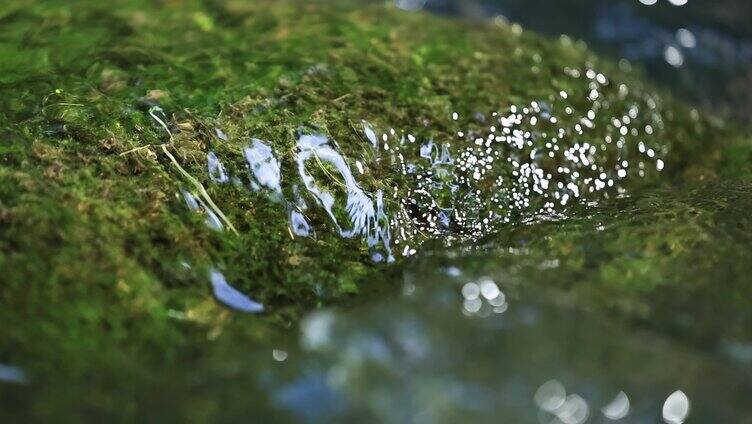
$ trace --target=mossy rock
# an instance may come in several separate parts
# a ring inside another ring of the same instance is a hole
[[[634,187],[713,183],[723,176],[742,181],[750,175],[751,146],[743,130],[673,100],[669,94],[643,83],[638,71],[597,58],[580,41],[544,38],[508,24],[452,21],[420,13],[411,14],[380,3],[260,1],[196,1],[77,3],[51,1],[10,1],[1,6],[0,123],[0,267],[2,271],[2,360],[23,364],[35,376],[61,371],[79,379],[93,368],[117,368],[115,379],[202,351],[200,344],[231,327],[247,340],[265,339],[313,308],[393,291],[406,258],[392,265],[373,264],[368,247],[359,239],[341,239],[323,211],[309,216],[317,232],[315,238],[290,237],[287,209],[264,193],[249,191],[245,185],[213,185],[206,169],[206,154],[216,150],[231,173],[245,172],[242,150],[254,137],[265,141],[279,154],[283,175],[294,174],[296,141],[300,131],[321,133],[336,141],[350,162],[373,154],[360,122],[366,120],[382,131],[410,129],[422,140],[457,140],[458,127],[469,133],[488,127],[478,116],[533,101],[557,102],[563,93],[589,92],[591,82],[584,75],[591,68],[608,75],[610,114],[585,138],[600,141],[611,133],[610,117],[640,101],[660,110],[660,135],[652,138],[666,161],[666,173],[648,175]],[[597,261],[591,283],[565,288],[587,307],[595,305],[643,320],[650,315],[650,296],[682,282],[664,279],[665,273],[687,262],[700,250],[695,224],[710,232],[713,222],[697,222],[674,216],[665,227],[631,222],[595,249],[609,257]],[[265,314],[248,316],[229,312],[211,298],[206,270],[218,266],[234,287],[266,305]],[[180,189],[196,187],[183,171],[202,185],[236,231],[217,232],[204,225],[204,218],[186,208]],[[588,235],[575,230],[552,229],[551,237],[537,240],[572,261],[589,261],[580,244]],[[410,184],[390,167],[376,165],[359,179],[362,186],[372,191]],[[669,249],[666,254],[648,254],[639,262],[618,253],[626,245],[630,250]],[[688,205],[679,201],[658,208],[683,214]],[[738,305],[750,304],[747,287],[738,287]],[[149,114],[161,107],[169,133]],[[575,205],[566,214],[584,218],[587,208]],[[526,231],[512,222],[502,238]],[[709,214],[723,214],[724,207],[712,205]],[[749,185],[734,189],[748,194]],[[571,69],[583,76],[571,79]],[[748,249],[750,240],[737,240]]]

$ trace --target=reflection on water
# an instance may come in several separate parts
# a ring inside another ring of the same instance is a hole
[[[256,139],[252,139],[250,146],[244,149],[244,153],[251,175],[251,187],[256,191],[263,189],[269,190],[277,195],[281,194],[281,175],[279,162],[271,148],[263,141]]]
[[[225,276],[219,271],[212,268],[209,272],[210,281],[214,295],[218,301],[227,306],[238,311],[249,313],[256,313],[263,312],[264,308],[262,304],[254,301],[230,285],[226,280]]]
[[[307,422],[343,422],[354,417],[370,422],[456,422],[463,419],[478,422],[558,423],[612,422],[622,420],[639,423],[683,423],[688,417],[697,422],[740,422],[752,412],[746,397],[750,392],[750,383],[716,359],[692,352],[669,341],[612,324],[602,319],[532,300],[536,296],[512,282],[496,281],[488,277],[451,276],[443,269],[419,267],[407,273],[407,289],[399,299],[388,299],[354,311],[321,310],[310,314],[301,324],[299,346],[289,351],[284,370],[265,380],[275,394],[275,404]],[[495,299],[507,291],[508,309],[496,314],[491,308],[467,315],[467,300]],[[452,261],[461,267],[461,259]]]
[[[619,420],[625,417],[629,414],[630,410],[630,404],[628,396],[622,391],[620,391],[611,402],[602,408],[601,411],[605,417],[611,420]]]
[[[686,394],[680,390],[677,390],[667,398],[663,406],[662,413],[662,417],[665,422],[671,424],[678,424],[683,423],[689,414],[690,408],[690,402]]]

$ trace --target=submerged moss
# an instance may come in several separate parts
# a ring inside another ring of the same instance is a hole
[[[287,210],[264,195],[236,186],[210,184],[205,158],[210,149],[237,159],[224,163],[232,175],[244,170],[242,151],[252,137],[267,141],[281,156],[283,173],[294,172],[292,156],[300,128],[324,133],[353,155],[369,155],[359,122],[364,118],[379,128],[419,129],[421,138],[452,139],[455,135],[447,117],[458,111],[466,128],[481,128],[471,115],[557,95],[553,88],[579,90],[561,78],[561,69],[597,67],[638,92],[652,92],[637,75],[600,60],[579,43],[542,38],[507,25],[456,22],[421,14],[410,14],[378,4],[352,6],[347,2],[201,1],[77,3],[49,1],[39,2],[11,1],[1,6],[0,121],[0,268],[3,272],[0,360],[23,364],[37,378],[60,370],[76,379],[99,367],[114,369],[113,380],[128,381],[127,374],[201,353],[200,343],[232,327],[250,341],[266,338],[275,330],[293,324],[302,312],[318,306],[392,290],[401,266],[372,265],[367,248],[360,241],[339,239],[323,213],[312,216],[317,238],[295,240],[288,231]],[[643,321],[661,313],[661,305],[678,296],[719,296],[705,304],[711,309],[732,302],[731,314],[751,304],[749,287],[741,283],[717,293],[706,278],[690,279],[694,273],[713,273],[718,253],[703,262],[704,252],[722,247],[731,266],[749,260],[750,240],[719,229],[741,219],[712,188],[664,199],[659,195],[633,201],[650,203],[650,215],[604,216],[605,235],[592,239],[592,230],[578,227],[591,212],[574,207],[566,224],[538,224],[529,243],[544,256],[557,256],[573,274],[558,280],[584,306],[597,305]],[[675,102],[665,93],[655,95],[664,111],[665,127],[660,143],[671,148],[667,176],[649,184],[711,183],[721,177],[745,180],[750,176],[752,148],[740,129]],[[182,169],[200,181],[238,233],[213,231],[185,207],[178,190],[192,185],[159,146],[166,143]],[[207,268],[219,267],[232,285],[265,305],[268,313],[251,317],[229,313],[209,295]],[[401,176],[384,167],[362,177],[369,188],[385,188],[401,183]],[[88,402],[107,411],[113,399],[128,398],[134,403],[124,407],[134,413],[139,400],[125,389],[108,400],[93,392]],[[164,109],[173,141],[147,112],[157,104]],[[724,267],[728,281],[742,282],[744,268]],[[728,193],[742,193],[747,203],[749,184],[739,181]],[[530,226],[511,226],[505,237],[520,237]],[[749,337],[746,317],[730,333]],[[55,410],[55,405],[37,405],[40,418]],[[217,138],[215,127],[227,134],[227,142]],[[734,219],[715,221],[730,212]]]

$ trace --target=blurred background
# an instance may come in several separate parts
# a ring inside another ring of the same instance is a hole
[[[752,27],[749,23],[752,18],[752,2],[745,0],[394,0],[397,6],[406,11],[424,10],[440,14],[478,20],[497,19],[517,23],[528,29],[552,36],[564,34],[587,43],[590,48],[601,54],[617,59],[624,59],[645,69],[649,78],[669,87],[676,95],[716,112],[747,120],[752,109]]]

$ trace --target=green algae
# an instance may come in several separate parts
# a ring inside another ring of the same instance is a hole
[[[281,156],[284,172],[290,172],[297,133],[302,128],[327,134],[354,158],[369,154],[359,124],[363,118],[380,128],[421,128],[420,137],[440,139],[454,136],[446,117],[457,110],[468,128],[480,128],[471,115],[552,95],[552,79],[563,89],[579,89],[559,80],[563,67],[596,65],[635,90],[652,91],[637,74],[600,60],[575,41],[545,39],[507,25],[454,22],[373,4],[216,1],[124,2],[116,4],[11,1],[1,7],[0,120],[0,268],[3,272],[0,360],[22,364],[38,382],[58,372],[80,382],[97,370],[109,370],[83,392],[44,398],[34,409],[41,420],[78,396],[84,396],[92,418],[106,412],[136,417],[149,393],[132,394],[148,385],[147,372],[206,353],[200,345],[230,331],[242,340],[265,340],[312,308],[370,297],[395,290],[402,264],[390,267],[372,264],[366,247],[356,240],[341,240],[323,215],[312,216],[317,239],[294,239],[287,228],[287,210],[273,205],[264,195],[231,185],[211,185],[205,170],[206,153],[211,150],[238,158],[224,163],[231,174],[245,169],[240,153],[252,136],[267,141]],[[558,260],[561,266],[537,280],[541,286],[567,295],[578,307],[603,310],[697,343],[751,337],[748,311],[752,298],[748,281],[750,248],[748,211],[752,149],[745,133],[733,125],[687,107],[660,93],[667,123],[661,142],[672,149],[666,178],[649,180],[656,190],[595,210],[574,206],[565,222],[525,224],[493,237],[491,245],[520,247],[521,241],[532,253],[524,259],[496,252],[484,261],[520,269],[519,276],[533,274],[540,260]],[[184,206],[178,190],[191,184],[161,149],[165,142],[183,170],[198,179],[238,233],[212,231]],[[228,312],[211,299],[206,270],[216,265],[234,286],[265,304],[268,314],[248,317]],[[375,189],[402,183],[384,167],[365,177],[364,186]],[[174,140],[147,113],[154,104],[164,108]],[[214,128],[222,128],[229,141],[217,139]],[[98,393],[114,381],[124,386]],[[698,319],[712,313],[717,319]]]

